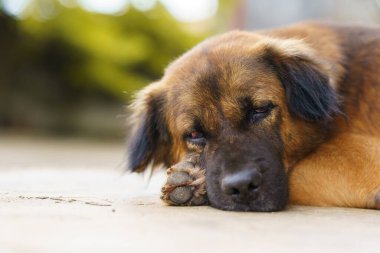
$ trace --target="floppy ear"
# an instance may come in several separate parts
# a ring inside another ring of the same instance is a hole
[[[132,115],[129,118],[129,123],[133,126],[127,141],[127,169],[133,171],[142,172],[151,162],[155,165],[162,163],[164,163],[165,157],[168,155],[170,139],[165,120],[164,110],[165,104],[165,95],[158,83],[153,83],[148,86],[138,93],[137,97],[130,107],[132,111]]]
[[[288,106],[291,113],[305,120],[312,121],[326,121],[331,120],[334,115],[340,112],[337,94],[332,85],[332,81],[326,68],[326,63],[322,63],[314,53],[304,42],[297,40],[275,40],[273,39],[264,45],[265,59],[270,66],[277,74],[284,87]]]

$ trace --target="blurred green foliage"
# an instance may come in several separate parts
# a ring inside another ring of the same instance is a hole
[[[186,32],[166,11],[159,3],[154,9],[147,12],[140,12],[132,7],[122,16],[111,16],[87,12],[77,7],[68,9],[57,3],[54,5],[53,16],[45,21],[37,20],[33,17],[42,9],[45,2],[40,0],[40,6],[31,8],[35,14],[20,22],[21,29],[32,39],[32,43],[38,47],[56,47],[57,52],[54,59],[49,59],[60,67],[60,74],[69,79],[72,85],[95,85],[117,96],[123,96],[123,91],[129,94],[161,75],[164,67],[174,58],[195,44],[202,38]]]
[[[147,12],[140,12],[132,7],[122,16],[111,16],[86,12],[78,7],[72,8],[66,8],[58,2],[35,0],[28,9],[28,17],[18,21],[19,33],[23,34],[28,40],[28,46],[32,51],[47,52],[53,54],[41,56],[36,53],[35,57],[46,58],[51,63],[45,67],[53,67],[56,75],[60,75],[60,79],[68,79],[68,84],[78,86],[91,86],[95,85],[117,96],[125,98],[124,91],[128,94],[150,81],[159,77],[162,73],[164,66],[181,53],[195,44],[201,38],[184,30],[166,11],[159,3],[154,9]],[[46,17],[45,21],[37,18],[38,16]],[[45,14],[41,13],[44,9],[48,9]]]
[[[110,117],[106,118],[98,111],[92,114],[99,120],[94,123],[82,122],[85,117],[83,112],[97,108],[117,107],[121,109],[126,100],[130,98],[135,90],[160,77],[165,66],[176,57],[191,47],[207,35],[191,33],[180,24],[158,3],[153,10],[141,12],[131,7],[123,15],[115,16],[97,14],[85,11],[78,7],[68,8],[56,1],[35,0],[28,6],[22,19],[11,17],[0,11],[0,127],[23,127],[56,132],[69,132],[83,125],[106,124]]]

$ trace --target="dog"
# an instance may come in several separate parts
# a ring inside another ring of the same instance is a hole
[[[380,209],[380,29],[375,27],[347,26],[322,23],[302,23],[286,27],[255,32],[233,31],[207,39],[178,58],[168,66],[162,79],[149,85],[139,92],[131,107],[133,111],[130,121],[133,127],[128,141],[128,170],[141,173],[149,165],[166,167],[180,161],[189,153],[198,152],[200,166],[206,170],[206,189],[211,206],[224,210],[245,211],[276,211],[285,209],[288,203],[304,205],[350,207]]]

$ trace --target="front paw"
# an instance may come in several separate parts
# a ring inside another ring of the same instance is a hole
[[[205,186],[205,170],[198,166],[197,158],[192,157],[184,160],[174,165],[167,170],[168,177],[166,182],[164,186],[161,191],[161,199],[169,205],[192,206],[206,205],[208,201]]]

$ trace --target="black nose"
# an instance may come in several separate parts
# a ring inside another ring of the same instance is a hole
[[[262,176],[257,170],[253,169],[247,169],[235,173],[226,175],[222,180],[221,185],[222,190],[225,194],[230,196],[239,200],[247,198],[255,198],[258,196],[259,190],[262,180]]]

